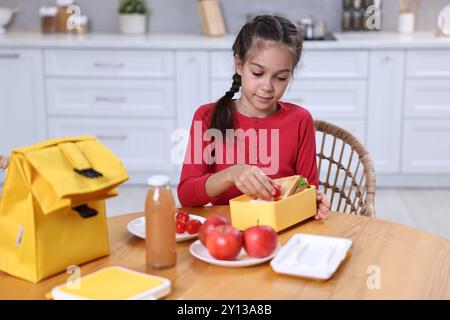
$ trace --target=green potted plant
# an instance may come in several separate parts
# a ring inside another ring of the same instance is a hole
[[[119,15],[120,19],[120,29],[122,33],[127,34],[145,34],[147,25],[147,15],[150,11],[148,6],[145,0],[121,0],[118,10]]]

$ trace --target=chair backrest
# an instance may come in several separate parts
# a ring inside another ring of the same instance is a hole
[[[375,216],[375,172],[373,162],[367,150],[361,142],[352,134],[346,130],[335,125],[322,120],[314,120],[316,132],[318,169],[319,175],[319,189],[325,193],[331,202],[331,211],[343,212],[373,217]]]

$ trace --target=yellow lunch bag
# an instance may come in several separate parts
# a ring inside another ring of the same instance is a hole
[[[3,189],[3,194],[0,199],[0,270],[10,274],[36,283],[45,278],[65,270],[71,265],[78,265],[109,254],[109,245],[105,206],[105,199],[118,195],[115,187],[128,179],[127,173],[120,159],[112,153],[94,137],[82,136],[73,138],[52,139],[23,148],[13,150]]]

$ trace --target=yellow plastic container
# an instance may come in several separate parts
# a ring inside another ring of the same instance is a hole
[[[310,186],[312,187],[282,200],[270,202],[260,203],[250,202],[251,197],[244,195],[230,200],[230,205],[231,221],[232,225],[241,230],[244,230],[249,227],[257,225],[267,225],[273,227],[277,232],[287,228],[311,217],[316,214],[316,195],[315,186]]]

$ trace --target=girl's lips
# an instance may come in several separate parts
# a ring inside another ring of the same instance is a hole
[[[263,97],[256,95],[257,99],[263,102],[268,102],[272,100],[274,98],[272,97]]]

